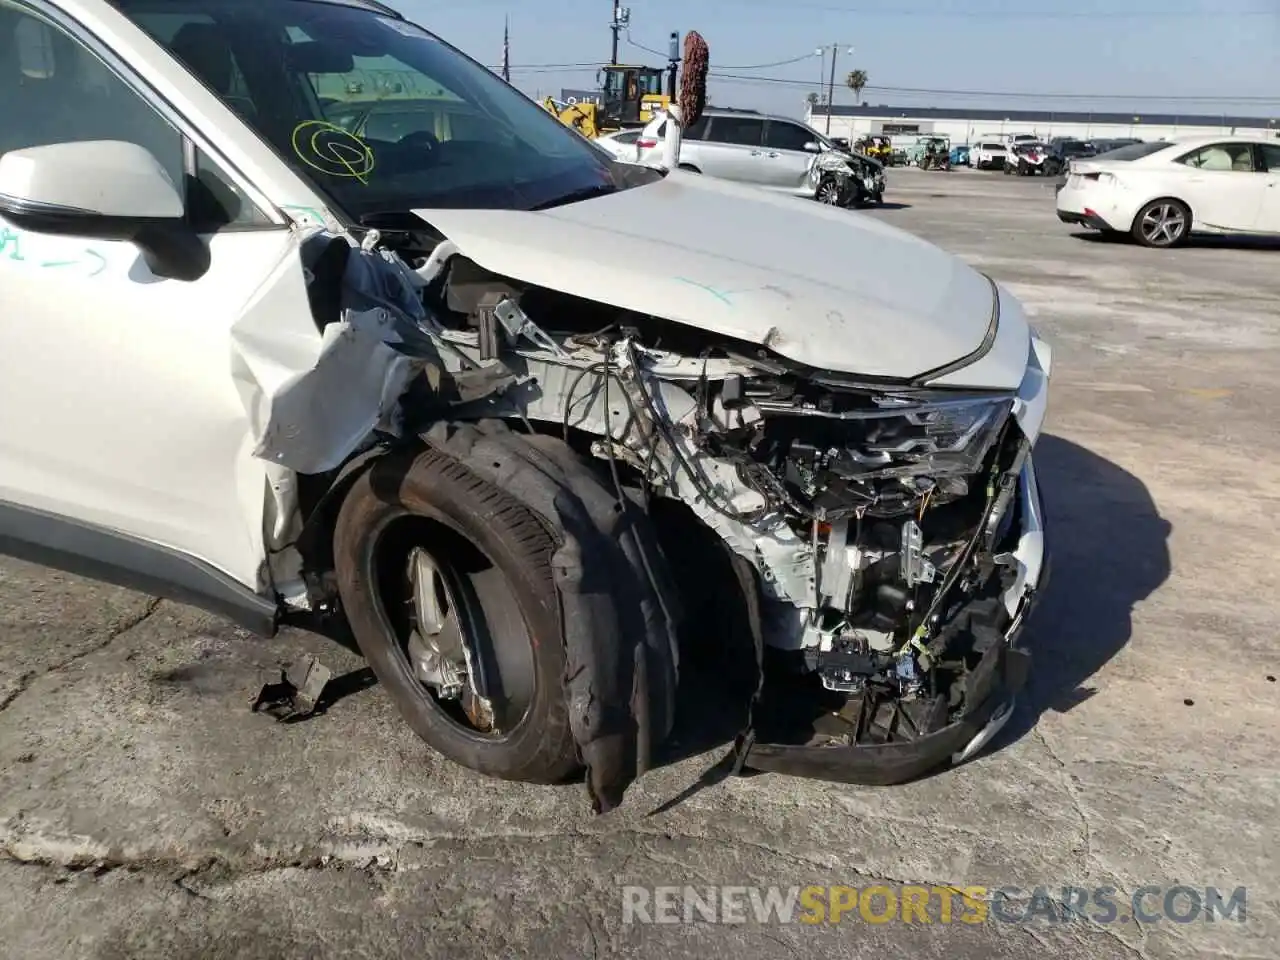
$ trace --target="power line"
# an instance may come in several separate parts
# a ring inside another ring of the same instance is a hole
[[[864,92],[873,91],[883,93],[956,97],[1013,98],[1048,100],[1151,100],[1163,102],[1182,102],[1205,103],[1209,102],[1240,103],[1280,104],[1280,97],[1240,96],[1203,96],[1136,94],[1045,93],[1017,91],[978,91],[943,88],[922,88],[868,85],[863,88]],[[751,76],[713,71],[709,72],[709,78],[746,83],[777,84],[812,88],[815,81],[809,80],[775,77]]]
[[[952,98],[1023,99],[1069,101],[1151,101],[1163,103],[1251,103],[1263,105],[1280,104],[1280,97],[1207,95],[1201,96],[1145,94],[1111,94],[970,90],[960,90],[949,88],[923,88],[877,85],[866,85],[862,91],[894,95],[947,97]],[[737,74],[712,70],[708,77],[720,82],[736,84],[753,84],[813,88],[816,81],[791,78]],[[528,74],[597,72],[603,65],[599,62],[558,64],[552,63],[511,65],[511,71]]]
[[[511,64],[511,69],[553,69],[576,68],[598,68],[602,65],[603,61],[594,61],[590,62],[560,63]]]
[[[812,60],[817,55],[811,52],[797,57],[764,63],[743,65],[726,65],[720,69],[726,70],[750,70],[774,68]],[[646,52],[666,58],[668,54],[643,45],[633,40],[628,31],[625,39],[628,44]]]
[[[625,41],[628,45],[657,56],[664,58],[668,57],[668,52],[659,51],[636,42],[632,39],[629,29],[625,36]]]
[[[1218,10],[1210,14],[1201,10],[1170,10],[1166,8],[1151,8],[1140,10],[1089,10],[1033,11],[1014,8],[995,10],[967,10],[951,8],[881,8],[809,2],[805,0],[788,0],[786,7],[850,14],[866,18],[915,18],[1052,20],[1199,19],[1211,16],[1217,19],[1227,18],[1276,17],[1276,11],[1260,9],[1240,10]],[[773,0],[766,0],[770,6],[775,6]],[[748,0],[737,0],[744,4]]]

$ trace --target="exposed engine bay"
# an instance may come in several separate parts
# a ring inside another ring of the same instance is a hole
[[[507,448],[482,425],[504,423],[528,438],[561,441],[596,471],[618,505],[679,504],[695,530],[745,571],[759,679],[749,729],[751,766],[865,782],[894,782],[924,773],[947,757],[963,758],[977,751],[1004,721],[1026,670],[1026,655],[1013,644],[1042,577],[1042,517],[1029,453],[1042,416],[1043,376],[1037,383],[1041,407],[1024,433],[1022,390],[939,389],[937,370],[911,382],[875,380],[804,366],[764,346],[507,278],[479,266],[433,229],[399,222],[368,228],[361,249],[391,268],[379,282],[403,288],[374,298],[413,306],[396,324],[400,342],[385,342],[418,370],[383,430],[409,437],[471,430],[465,444],[440,448],[492,482],[508,483]],[[456,698],[471,661],[449,667],[445,648],[433,640],[413,668],[440,699]],[[720,602],[695,570],[685,574],[681,599],[715,616]],[[554,487],[523,499],[544,516],[556,512]],[[864,759],[829,765],[842,745]],[[663,593],[646,558],[640,557],[656,596]],[[999,298],[994,285],[991,333],[998,326]],[[1027,376],[1040,375],[1033,348]],[[679,533],[668,554],[684,552]],[[312,257],[311,277],[326,272]],[[566,625],[582,612],[565,608]],[[593,734],[574,732],[584,748]],[[490,451],[467,462],[468,450]],[[329,250],[351,249],[336,238]],[[590,686],[586,703],[602,693]]]
[[[433,399],[414,408],[423,419],[509,418],[572,439],[611,471],[615,482],[683,502],[759,573],[763,639],[787,673],[817,680],[823,690],[865,712],[835,727],[834,742],[875,741],[875,704],[891,704],[921,735],[966,708],[966,690],[986,652],[1000,643],[1021,606],[1014,596],[1019,480],[1030,446],[1012,415],[1014,394],[858,382],[846,375],[803,368],[753,344],[727,341],[681,325],[507,280],[462,257],[448,240],[424,237],[425,231],[388,231],[382,241],[398,248],[421,289],[440,368],[429,372]]]

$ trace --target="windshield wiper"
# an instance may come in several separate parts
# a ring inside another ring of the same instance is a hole
[[[618,192],[620,188],[612,184],[599,184],[576,190],[530,207],[530,211],[539,211],[570,204]]]

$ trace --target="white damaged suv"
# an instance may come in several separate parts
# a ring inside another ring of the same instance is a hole
[[[1004,721],[1029,663],[1019,634],[1046,574],[1043,516],[1031,451],[1044,419],[1051,354],[1009,292],[936,247],[864,217],[695,175],[614,163],[502,80],[432,34],[371,0],[0,0],[0,410],[0,551],[200,605],[268,635],[286,623],[352,635],[408,723],[439,752],[490,775],[547,782],[584,775],[599,810],[615,806],[673,728],[677,690],[699,663],[744,680],[736,766],[882,784],[907,779],[978,752]],[[407,126],[351,127],[352,102],[404,100]]]

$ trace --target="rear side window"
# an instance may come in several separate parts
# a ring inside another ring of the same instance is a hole
[[[1243,143],[1220,143],[1206,146],[1177,158],[1177,162],[1195,168],[1216,171],[1255,172],[1252,144]]]
[[[1264,165],[1267,171],[1272,172],[1280,172],[1280,144],[1261,144],[1259,147]]]
[[[695,123],[682,131],[682,139],[691,140],[704,140],[710,117],[703,116]],[[655,139],[664,139],[666,132],[667,124],[664,120],[657,128],[653,135]]]
[[[748,146],[762,146],[764,123],[763,119],[731,116],[714,116],[705,139],[711,142],[725,143]]]

